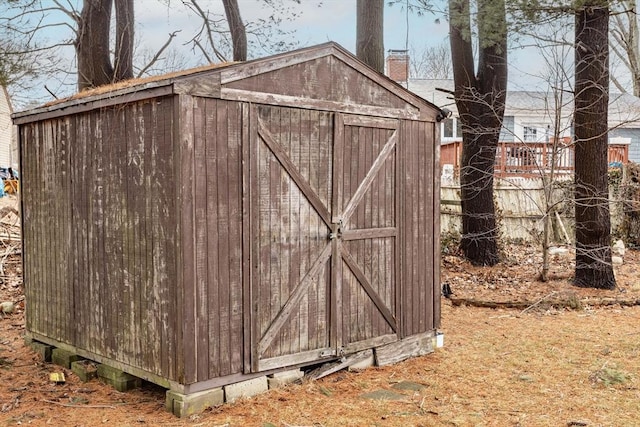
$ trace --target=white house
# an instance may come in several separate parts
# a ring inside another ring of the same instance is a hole
[[[11,166],[16,167],[18,162],[17,147],[15,143],[15,137],[14,126],[11,118],[12,108],[9,95],[5,87],[0,87],[0,167],[7,168]]]
[[[549,143],[555,141],[556,130],[559,144],[566,144],[566,149],[561,149],[556,162],[560,169],[569,172],[573,169],[573,151],[570,143],[573,133],[573,98],[569,91],[508,91],[496,165],[498,172],[508,169],[515,173],[530,172],[540,168],[540,164],[549,165],[551,153]],[[462,136],[457,110],[452,94],[454,87],[453,80],[411,79],[408,72],[409,57],[406,51],[390,51],[387,60],[387,75],[416,94],[442,108],[451,111],[451,117],[441,122],[442,163],[453,162],[458,158]],[[640,98],[626,94],[611,94],[609,113],[609,159],[611,163],[618,163],[629,160],[640,163]],[[554,129],[557,122],[558,130]]]
[[[573,107],[573,98],[569,92],[560,93],[537,91],[507,91],[503,128],[500,137],[500,142],[511,143],[547,143],[553,140],[556,117],[558,117],[559,138],[570,138],[573,133],[572,121]],[[609,141],[611,145],[629,144],[628,157],[631,161],[640,162],[640,98],[627,94],[612,93],[610,97],[609,120]],[[442,108],[452,111],[452,116],[441,123],[441,140],[443,145],[462,140],[462,135],[456,106],[451,93],[454,87],[453,80],[410,79],[406,84],[411,91]]]

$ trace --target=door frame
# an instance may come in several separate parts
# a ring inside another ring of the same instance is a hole
[[[325,206],[313,189],[297,171],[295,166],[279,148],[270,141],[267,127],[262,125],[258,113],[259,104],[245,103],[243,107],[242,166],[243,200],[242,205],[243,227],[243,300],[244,322],[244,373],[251,373],[328,359],[333,359],[344,354],[401,340],[401,329],[399,312],[400,290],[399,253],[400,221],[400,174],[398,145],[401,120],[333,112],[332,168],[331,179],[332,191],[330,206]],[[257,148],[262,138],[280,164],[330,230],[327,243],[305,275],[296,286],[291,294],[263,335],[259,336],[256,313],[258,301],[254,301],[254,274],[259,261],[258,245],[254,238],[257,234],[258,214],[253,205],[255,196],[252,191],[258,188],[258,163]],[[260,360],[260,353],[266,349],[279,329],[287,320],[308,287],[304,282],[313,278],[328,260],[330,267],[328,297],[330,302],[327,317],[329,324],[329,347]],[[343,343],[342,273],[343,264],[347,265],[382,316],[395,332],[353,343]],[[346,126],[356,126],[389,129],[393,131],[346,205],[342,206],[341,182],[344,164],[339,157],[344,149]],[[394,237],[394,279],[395,283],[393,307],[387,307],[369,284],[368,280],[348,251],[343,250],[341,241],[357,240],[377,237]],[[394,205],[395,227],[381,229],[344,230],[343,224],[348,220],[364,197],[388,156],[395,151],[395,174]],[[280,107],[263,104],[267,107]]]

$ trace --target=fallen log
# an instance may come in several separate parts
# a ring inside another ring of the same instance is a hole
[[[454,306],[469,306],[482,308],[505,309],[517,309],[524,310],[535,305],[542,308],[563,308],[580,309],[586,306],[593,307],[607,307],[617,305],[627,307],[640,306],[640,299],[598,298],[585,298],[581,299],[571,298],[559,298],[549,299],[542,301],[503,301],[481,300],[471,298],[457,297],[449,299]]]

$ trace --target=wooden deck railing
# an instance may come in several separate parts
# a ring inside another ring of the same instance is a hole
[[[556,146],[555,156],[553,150],[553,144],[547,143],[499,142],[496,155],[495,172],[495,177],[519,177],[532,178],[551,171],[552,162],[555,157],[554,173],[562,174],[573,174],[575,157],[573,145],[566,139]],[[462,147],[461,140],[441,146],[441,164],[453,164],[455,173],[459,172]],[[608,162],[611,167],[618,167],[628,162],[629,146],[625,144],[610,144],[608,151]]]

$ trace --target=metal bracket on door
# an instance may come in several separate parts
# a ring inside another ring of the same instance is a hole
[[[329,234],[328,237],[330,240],[339,239],[342,237],[342,233],[343,223],[341,219],[339,222],[331,224],[333,225],[332,230]]]

